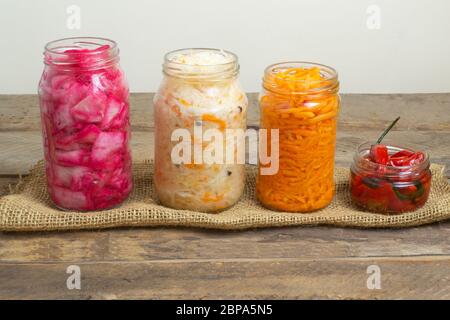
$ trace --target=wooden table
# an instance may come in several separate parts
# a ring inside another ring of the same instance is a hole
[[[450,222],[414,228],[393,230],[368,230],[325,227],[295,227],[231,232],[181,228],[144,228],[56,233],[0,233],[0,298],[79,298],[83,299],[146,298],[239,298],[347,298],[354,299],[375,298],[450,298]],[[405,143],[426,148],[431,154],[432,162],[450,165],[450,94],[424,94],[420,95],[343,95],[343,105],[339,124],[336,161],[338,165],[349,165],[356,146],[366,140],[374,140],[386,125],[398,115],[403,117],[389,137],[400,144]],[[2,95],[0,99],[0,189],[3,194],[42,156],[39,110],[36,95]],[[152,158],[154,137],[152,102],[152,94],[132,94],[133,158]],[[66,288],[67,268],[72,264],[81,268],[81,290],[70,290]],[[377,265],[381,271],[381,289],[367,289],[367,267]],[[250,94],[249,126],[257,126],[259,117],[255,94]]]

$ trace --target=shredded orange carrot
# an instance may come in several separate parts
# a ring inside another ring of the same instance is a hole
[[[185,163],[187,164],[183,164],[186,168],[191,169],[204,169],[205,165],[203,164],[188,163],[190,164]]]
[[[213,195],[209,192],[205,192],[202,198],[202,201],[205,202],[217,202],[223,199],[224,195],[225,194],[220,194],[215,196]]]
[[[261,128],[272,129],[279,129],[279,172],[274,175],[262,175],[260,169],[257,182],[257,195],[260,201],[266,206],[273,209],[294,212],[305,212],[312,211],[325,207],[331,202],[334,192],[334,159],[337,115],[339,108],[339,98],[337,94],[337,78],[334,83],[322,75],[318,67],[311,68],[288,68],[265,76],[264,83],[265,91],[260,100],[261,112]],[[327,90],[320,90],[326,86]],[[269,143],[269,154],[271,152]]]
[[[175,113],[179,118],[182,114],[178,106],[174,105],[172,105],[171,108],[174,113]]]
[[[202,120],[212,122],[218,124],[220,130],[222,130],[222,131],[226,129],[226,122],[223,120],[222,120],[211,114],[203,114],[202,116]]]

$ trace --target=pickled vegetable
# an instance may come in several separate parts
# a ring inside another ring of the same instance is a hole
[[[268,129],[279,129],[279,171],[274,175],[262,175],[260,170],[257,183],[257,195],[260,201],[267,207],[278,210],[294,212],[307,212],[319,209],[328,205],[332,199],[334,192],[334,160],[336,129],[336,120],[339,109],[339,98],[337,94],[337,79],[325,73],[323,69],[317,66],[303,67],[296,67],[287,65],[276,65],[266,71],[264,82],[264,92],[260,98],[261,118],[261,127]],[[265,166],[260,163],[260,169]]]
[[[404,212],[413,211],[423,206],[427,201],[431,186],[431,173],[429,169],[429,161],[427,155],[423,152],[382,144],[382,141],[384,137],[400,118],[397,118],[383,133],[375,144],[371,144],[369,148],[366,144],[361,146],[355,156],[355,160],[351,167],[350,186],[351,196],[354,203],[360,207],[373,212],[398,214]]]
[[[106,45],[94,49],[76,48],[47,53],[45,59],[47,66],[42,76],[39,88],[48,188],[52,200],[59,208],[85,211],[103,209],[114,207],[126,199],[132,188],[129,123],[128,88],[122,72],[116,63],[106,63],[111,59],[110,46]]]
[[[202,140],[202,134],[210,129],[216,129],[225,136],[225,131],[231,129],[246,129],[247,99],[237,80],[237,57],[231,53],[213,49],[187,49],[173,52],[167,56],[164,69],[166,75],[155,98],[155,186],[160,202],[168,207],[208,212],[217,212],[231,206],[238,201],[244,189],[244,165],[236,162],[228,163],[224,160],[220,163],[194,163],[194,146],[197,146],[202,154],[206,150],[214,149],[215,140],[209,141]],[[192,156],[187,163],[175,163],[172,158],[172,151],[179,141],[171,141],[171,135],[177,129],[184,129],[192,139],[186,142],[192,152]],[[232,142],[227,146],[226,141],[222,141],[225,147],[234,147],[236,151],[242,142]]]
[[[351,172],[350,183],[350,189],[352,200],[358,206],[373,212],[398,214],[399,213],[413,211],[423,206],[426,202],[428,198],[431,186],[431,173],[427,166],[417,170],[414,169],[415,166],[421,167],[423,162],[415,162],[413,156],[411,161],[400,167],[376,164],[373,168],[366,170],[359,170],[355,167],[364,167],[368,165],[362,163],[354,165]],[[365,156],[360,161],[373,163],[370,156]],[[395,158],[393,153],[389,158],[389,163]],[[422,152],[412,153],[421,157]],[[398,152],[411,152],[406,150]]]

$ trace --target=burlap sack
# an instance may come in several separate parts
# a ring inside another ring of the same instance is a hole
[[[228,230],[280,226],[309,225],[330,225],[372,228],[383,227],[405,227],[425,224],[450,218],[450,187],[443,173],[443,167],[439,165],[432,165],[433,178],[431,194],[428,203],[417,211],[400,215],[384,215],[362,212],[352,205],[349,195],[348,177],[349,173],[347,168],[336,168],[336,196],[328,208],[313,213],[303,214],[275,212],[261,207],[255,199],[255,185],[256,167],[248,166],[245,192],[242,198],[234,207],[218,214],[209,214],[190,211],[169,209],[160,205],[155,201],[152,180],[152,163],[148,161],[134,162],[134,189],[129,199],[117,209],[86,213],[61,211],[55,208],[48,197],[45,181],[43,162],[39,162],[31,171],[29,175],[15,187],[11,194],[0,198],[0,231],[35,231],[95,229],[118,227],[157,226],[185,226]]]

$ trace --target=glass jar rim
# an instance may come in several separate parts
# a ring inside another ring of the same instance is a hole
[[[363,158],[368,154],[373,143],[371,142],[364,142],[358,146],[357,150],[354,156],[354,164],[356,165],[361,164],[361,160],[364,161],[364,166],[372,170],[377,170],[381,168],[388,169],[386,172],[390,172],[392,176],[411,173],[412,172],[420,172],[429,167],[430,163],[429,156],[427,152],[420,150],[424,155],[424,159],[420,162],[416,163],[412,165],[404,166],[394,166],[378,164]],[[397,152],[403,150],[407,150],[413,152],[420,152],[415,150],[410,146],[403,146],[401,147],[395,144],[389,143],[388,139],[388,143],[384,143],[388,149],[388,151],[393,151]]]
[[[263,84],[264,89],[277,93],[284,94],[303,94],[320,93],[324,91],[338,91],[339,84],[338,79],[338,72],[333,68],[324,64],[305,61],[285,61],[272,64],[266,67],[264,71]],[[316,88],[298,92],[281,90],[270,80],[277,74],[279,69],[282,70],[290,68],[304,68],[309,69],[315,67],[320,69],[321,74],[327,76],[323,79],[317,80],[309,80],[301,79],[297,80],[289,79],[283,79],[288,83],[306,83],[306,81],[310,84],[324,84]]]
[[[79,45],[92,45],[101,46],[106,44],[110,45],[110,49],[114,49],[117,48],[117,43],[113,40],[107,38],[99,37],[69,37],[55,40],[48,42],[45,46],[45,50],[52,53],[59,54],[64,54],[63,52],[55,50],[55,49],[59,48],[63,48],[70,49],[66,46],[81,48],[83,47]],[[61,46],[65,43],[68,43],[64,46]],[[104,43],[97,43],[102,42]]]
[[[75,66],[79,67],[79,56],[73,54],[68,54],[65,50],[78,49],[90,49],[92,50],[83,52],[83,56],[88,56],[94,60],[88,65],[83,67],[87,69],[95,69],[104,67],[118,62],[119,56],[119,51],[116,41],[107,38],[97,37],[70,37],[54,40],[49,42],[45,45],[44,60],[45,64],[68,69]],[[95,50],[101,48],[105,46],[105,50]]]
[[[171,51],[164,55],[163,73],[167,75],[179,78],[194,79],[200,79],[229,78],[237,76],[240,68],[237,55],[231,51],[214,48],[184,48]],[[225,54],[231,58],[231,60],[223,63],[205,64],[193,64],[178,62],[172,59],[176,54],[191,53],[193,52],[212,52]]]

